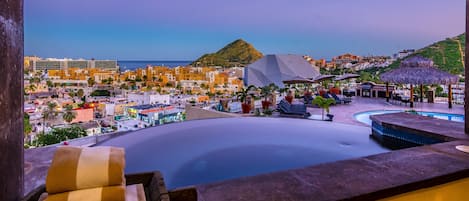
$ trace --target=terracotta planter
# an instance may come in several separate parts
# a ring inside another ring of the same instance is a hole
[[[336,94],[336,95],[340,94],[340,89],[338,88],[330,88],[329,92],[332,93]]]
[[[285,98],[287,102],[289,102],[291,104],[293,100],[293,96],[286,96]]]
[[[249,113],[251,109],[251,105],[250,104],[242,103],[242,113],[247,114],[245,113]]]
[[[264,110],[268,109],[271,104],[271,102],[269,101],[262,101],[262,107]]]

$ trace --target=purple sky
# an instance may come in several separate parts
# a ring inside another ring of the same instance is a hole
[[[463,33],[465,28],[465,0],[269,0],[108,0],[25,0],[25,54],[46,57],[57,57],[118,59],[192,60],[205,53],[214,52],[226,44],[239,38],[243,38],[265,54],[286,53],[311,55],[316,58],[330,58],[336,55],[349,52],[361,55],[378,54],[390,55],[404,48],[420,48],[442,39]]]

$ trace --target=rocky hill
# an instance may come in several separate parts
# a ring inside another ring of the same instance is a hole
[[[227,67],[240,66],[244,66],[254,62],[259,59],[263,57],[263,54],[254,48],[254,46],[241,39],[239,39],[227,45],[215,53],[206,54],[202,56],[192,63],[193,66],[222,66]]]

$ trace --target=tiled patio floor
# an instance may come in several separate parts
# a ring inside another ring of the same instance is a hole
[[[334,115],[334,122],[342,123],[365,126],[369,126],[356,120],[353,116],[356,113],[368,111],[373,110],[410,110],[436,112],[448,113],[459,114],[464,114],[464,105],[457,105],[453,104],[453,108],[451,109],[448,108],[448,104],[440,103],[424,103],[418,102],[414,104],[414,108],[410,108],[409,104],[389,103],[383,98],[372,98],[352,97],[352,103],[348,104],[343,104],[335,105],[330,107],[330,113]],[[314,115],[321,115],[321,108],[308,108],[308,112]]]

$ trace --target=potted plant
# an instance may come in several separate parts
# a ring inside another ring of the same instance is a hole
[[[238,100],[240,100],[242,103],[242,112],[245,113],[249,113],[251,109],[251,105],[247,102],[247,98],[249,95],[249,93],[251,90],[257,88],[253,85],[251,85],[247,87],[242,89],[238,92],[236,93]]]
[[[262,106],[263,110],[264,110],[268,109],[271,104],[271,103],[268,99],[268,97],[271,93],[271,89],[269,84],[268,86],[265,86],[261,88],[261,96],[264,97],[264,100],[262,100]]]
[[[269,108],[269,107],[272,103],[272,101],[267,98],[272,95],[277,89],[278,88],[275,84],[271,83],[270,85],[265,86],[261,88],[261,96],[265,98],[264,99],[262,102],[262,106],[263,110],[265,110]]]
[[[322,120],[324,120],[324,112],[325,110],[329,117],[331,120],[333,116],[329,115],[329,108],[331,104],[335,103],[335,100],[331,98],[326,99],[321,96],[317,96],[312,102],[312,104],[314,104],[322,108]]]
[[[336,82],[333,87],[329,89],[329,92],[337,95],[340,94],[340,89],[337,82]]]

